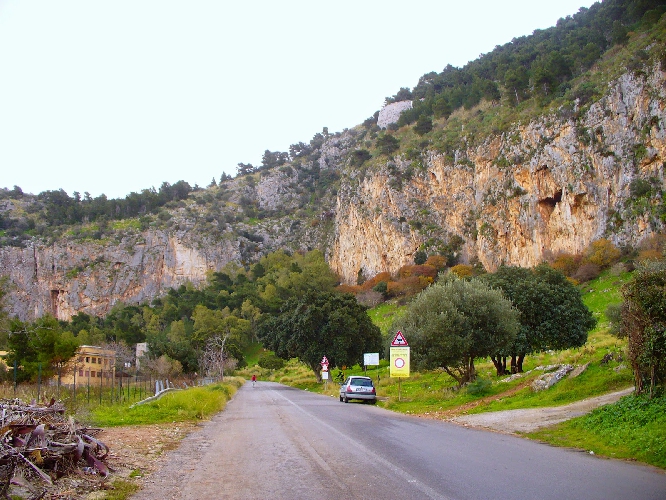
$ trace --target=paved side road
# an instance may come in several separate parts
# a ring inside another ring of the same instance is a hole
[[[509,496],[512,500],[531,499],[666,499],[666,474],[652,468],[616,461],[599,459],[583,453],[550,447],[512,436],[470,429],[446,422],[426,420],[393,413],[374,406],[357,403],[343,404],[337,399],[310,393],[267,382],[259,382],[254,389],[249,383],[241,388],[226,409],[183,441],[181,446],[164,457],[162,468],[148,479],[145,489],[132,497],[136,500],[151,499],[288,499],[293,500],[386,499],[491,499]]]

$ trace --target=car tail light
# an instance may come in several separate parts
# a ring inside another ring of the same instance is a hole
[[[372,394],[375,394],[376,392],[375,388],[373,387],[371,391]]]
[[[351,386],[347,386],[346,391],[347,393],[351,393],[353,392]]]

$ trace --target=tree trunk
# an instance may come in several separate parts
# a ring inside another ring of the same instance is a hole
[[[317,382],[320,383],[322,382],[321,369],[321,365],[318,363],[313,366],[310,367],[313,369],[316,379]]]
[[[502,376],[507,374],[507,356],[502,356],[497,355],[495,356],[491,356],[491,360],[492,360],[495,367],[497,376]]]
[[[517,363],[517,372],[519,373],[523,373],[523,363],[525,356],[525,354],[521,354],[518,356]]]
[[[474,358],[470,356],[469,362],[468,377],[467,377],[469,382],[471,382],[475,380],[476,376],[474,362]]]
[[[511,373],[513,374],[517,373],[517,356],[514,354],[512,354],[511,357]]]

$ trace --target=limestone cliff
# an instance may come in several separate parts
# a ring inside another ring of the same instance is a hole
[[[402,265],[413,263],[413,254],[421,247],[433,251],[456,235],[463,237],[465,245],[459,249],[464,261],[476,258],[490,271],[502,263],[531,267],[556,252],[580,253],[595,239],[606,237],[618,245],[636,244],[653,232],[663,230],[663,222],[654,212],[664,205],[659,195],[654,199],[635,200],[630,197],[630,185],[634,179],[649,179],[661,191],[664,186],[664,163],[666,156],[665,74],[657,68],[647,75],[628,73],[612,83],[606,96],[592,105],[579,118],[563,113],[542,117],[524,125],[516,125],[508,132],[490,137],[479,146],[456,151],[454,157],[436,153],[426,155],[415,170],[413,162],[400,157],[363,177],[352,171],[345,177],[337,202],[336,239],[330,258],[330,266],[348,283],[354,283],[360,271],[366,277],[385,271],[394,272]],[[411,169],[417,172],[397,183],[395,179]]]
[[[187,200],[176,203],[136,225],[111,225],[91,238],[82,229],[63,230],[53,240],[35,239],[26,247],[0,247],[0,275],[8,275],[12,286],[7,300],[10,314],[29,320],[48,312],[65,321],[78,311],[104,316],[116,302],[144,303],[183,283],[203,284],[209,272],[222,270],[229,262],[247,266],[273,250],[304,251],[319,247],[344,282],[354,283],[360,273],[367,278],[385,270],[394,274],[402,265],[413,263],[415,251],[443,252],[464,262],[478,259],[490,271],[503,263],[531,266],[560,251],[578,253],[597,238],[606,237],[618,245],[635,245],[654,232],[664,231],[664,163],[666,156],[666,76],[657,68],[647,73],[627,73],[610,84],[604,97],[585,108],[555,111],[469,145],[446,153],[426,147],[418,155],[378,156],[355,164],[354,153],[367,148],[378,132],[360,127],[332,135],[322,134],[288,164],[226,181],[219,186],[194,192]],[[29,214],[27,202],[3,201],[0,212]],[[632,184],[639,178],[655,188],[632,199]]]

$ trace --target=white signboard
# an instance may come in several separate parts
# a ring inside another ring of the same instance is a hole
[[[322,380],[328,380],[329,378],[329,372],[327,371],[323,371],[321,372]]]
[[[374,366],[379,365],[379,353],[364,353],[364,365],[367,366]]]

